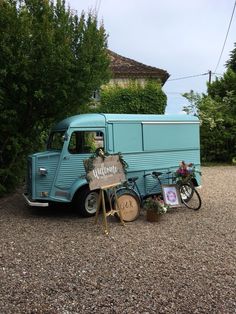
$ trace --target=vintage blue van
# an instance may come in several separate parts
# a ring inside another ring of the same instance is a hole
[[[153,171],[160,171],[164,172],[177,170],[180,160],[194,163],[199,170],[200,167],[199,121],[197,117],[186,115],[145,115],[113,114],[83,114],[70,117],[58,123],[50,132],[46,151],[33,154],[28,157],[27,191],[24,195],[29,205],[34,206],[47,206],[53,202],[62,202],[66,203],[73,202],[84,216],[94,215],[98,198],[98,191],[90,191],[88,184],[84,177],[85,173],[83,161],[91,156],[97,148],[102,147],[110,154],[121,152],[124,159],[128,164],[127,177],[139,177],[137,182],[140,191],[144,194],[153,179],[150,176],[150,182],[144,182],[144,175]]]

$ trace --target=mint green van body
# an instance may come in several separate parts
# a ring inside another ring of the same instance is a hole
[[[121,152],[125,160],[128,164],[127,177],[139,177],[138,184],[140,190],[144,195],[152,184],[152,178],[144,180],[143,175],[155,171],[163,172],[177,170],[180,161],[193,162],[198,170],[200,169],[199,119],[193,116],[185,115],[140,115],[118,114],[86,114],[70,117],[60,122],[51,130],[46,151],[33,154],[28,157],[27,190],[25,197],[29,205],[36,206],[47,206],[52,202],[59,202],[68,203],[75,201],[84,214],[88,216],[94,214],[96,207],[97,192],[89,190],[88,185],[84,177],[85,173],[83,160],[89,158],[98,147],[104,147],[104,150],[111,154]],[[197,178],[199,184],[200,178]]]

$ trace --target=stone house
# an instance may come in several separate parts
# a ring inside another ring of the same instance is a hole
[[[118,84],[124,86],[131,80],[137,81],[142,84],[149,79],[155,80],[161,83],[162,87],[170,76],[168,72],[162,69],[146,65],[129,58],[124,57],[108,49],[108,53],[111,61],[110,68],[112,73],[112,77],[108,84]],[[93,99],[99,100],[99,91],[95,91],[93,94]]]
[[[156,80],[161,82],[162,87],[170,76],[168,72],[162,69],[146,65],[129,58],[124,57],[108,49],[108,53],[111,60],[110,68],[112,73],[112,78],[109,83],[110,84],[119,83],[117,84],[126,85],[127,82],[132,79],[136,80],[142,84],[147,80],[150,79]]]

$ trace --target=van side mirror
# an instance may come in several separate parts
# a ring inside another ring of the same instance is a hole
[[[68,139],[68,133],[66,131],[62,137],[63,141],[67,141]]]

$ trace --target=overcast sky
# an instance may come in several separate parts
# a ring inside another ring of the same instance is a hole
[[[235,1],[234,0],[116,0],[68,0],[71,9],[77,10],[79,16],[82,10],[86,12],[90,9],[95,9],[98,13],[99,20],[103,20],[108,36],[108,48],[121,55],[149,65],[167,70],[171,76],[170,79],[206,73],[210,70],[214,72],[222,49]],[[202,93],[206,91],[206,83],[208,75],[188,79],[166,82],[164,89],[168,97],[167,113],[179,113],[186,101],[180,94],[192,90]],[[225,63],[228,59],[236,41],[236,11],[235,13],[222,57],[216,73],[222,74],[225,70]]]

